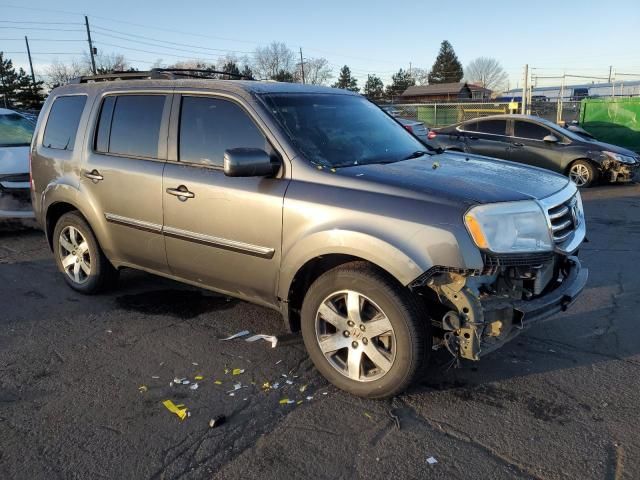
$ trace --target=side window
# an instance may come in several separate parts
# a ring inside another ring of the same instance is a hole
[[[63,96],[55,99],[48,117],[43,139],[43,146],[47,148],[66,150],[73,150],[77,131],[82,113],[87,99],[86,95],[77,95],[75,96]]]
[[[540,125],[534,123],[521,121],[515,121],[514,128],[514,136],[516,137],[529,139],[536,140],[542,140],[543,138],[551,133],[549,129]]]
[[[477,128],[475,131],[482,133],[497,135],[505,135],[506,129],[506,120],[483,120],[478,122]]]
[[[269,151],[266,139],[243,109],[231,101],[212,98],[186,96],[182,98],[179,132],[179,161],[216,166],[222,166],[225,150],[235,148],[259,148]]]
[[[473,120],[462,124],[460,129],[465,131],[472,132],[476,132],[477,130],[478,121],[477,120]]]
[[[165,101],[165,95],[123,95],[115,97],[111,96],[105,98],[101,110],[95,141],[95,149],[99,152],[139,157],[157,158],[160,129]]]

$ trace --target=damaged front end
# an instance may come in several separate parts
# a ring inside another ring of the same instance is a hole
[[[493,256],[486,259],[487,267],[482,271],[466,271],[437,267],[415,282],[414,288],[426,287],[422,293],[436,302],[429,302],[433,308],[434,348],[446,348],[457,357],[477,361],[484,355],[502,346],[526,328],[568,308],[583,289],[587,281],[588,271],[582,267],[577,257],[552,253],[543,255]]]
[[[479,205],[470,209],[465,216],[465,222],[472,238],[480,250],[482,258],[482,269],[465,269],[434,266],[409,285],[426,300],[434,330],[434,348],[445,348],[457,358],[476,360],[503,345],[529,326],[568,308],[584,288],[588,277],[588,270],[582,267],[576,255],[581,243],[585,240],[586,230],[581,198],[574,184],[570,182],[563,190],[542,200]],[[497,253],[498,248],[507,251]],[[525,251],[512,252],[518,248]]]
[[[617,182],[622,183],[630,182],[638,178],[640,171],[640,157],[636,157],[607,151],[588,152],[588,156],[597,162],[600,166],[601,175],[603,180],[613,183]]]

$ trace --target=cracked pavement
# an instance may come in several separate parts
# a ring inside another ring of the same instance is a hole
[[[0,228],[0,477],[19,479],[83,478],[218,479],[347,478],[429,478],[640,479],[640,327],[640,286],[636,267],[640,261],[640,185],[613,185],[583,191],[589,238],[579,255],[590,271],[589,285],[571,310],[531,329],[478,363],[464,362],[459,369],[447,369],[448,357],[437,355],[422,382],[403,395],[388,401],[367,401],[334,389],[313,369],[298,338],[290,338],[273,350],[267,342],[218,341],[245,328],[255,333],[284,334],[283,323],[275,312],[138,272],[124,271],[117,291],[89,298],[69,290],[59,275],[40,231],[11,224]],[[166,398],[186,405],[192,415],[182,422],[161,405]],[[168,385],[176,376],[192,378],[202,375],[198,390]],[[208,420],[223,413],[228,420],[218,428],[209,428]],[[261,387],[265,381],[282,384],[278,390],[265,392]],[[240,376],[225,375],[224,368],[246,369]],[[232,396],[227,393],[238,380],[245,386]],[[281,406],[283,396],[302,403]],[[434,456],[439,463],[430,466],[425,459]]]

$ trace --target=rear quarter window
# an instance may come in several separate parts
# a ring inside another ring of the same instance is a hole
[[[73,150],[81,116],[86,102],[86,96],[81,95],[59,97],[55,99],[48,117],[43,139],[43,146],[47,148],[66,150]]]

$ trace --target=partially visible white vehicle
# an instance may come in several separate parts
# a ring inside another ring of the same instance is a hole
[[[31,206],[30,193],[29,152],[32,135],[36,125],[26,117],[12,110],[0,108],[0,218],[33,218],[34,214]]]

